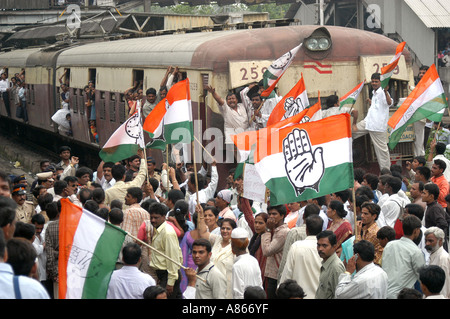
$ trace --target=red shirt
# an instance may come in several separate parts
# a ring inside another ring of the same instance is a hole
[[[450,188],[449,183],[446,178],[442,174],[440,177],[436,177],[432,176],[430,180],[439,187],[440,193],[439,191],[439,196],[437,200],[440,205],[444,208],[448,207],[447,206],[447,202],[446,204],[445,197],[449,194],[449,190]]]

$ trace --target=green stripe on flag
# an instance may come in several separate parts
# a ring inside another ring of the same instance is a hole
[[[325,172],[319,185],[319,192],[309,188],[304,191],[298,198],[294,189],[287,177],[274,178],[265,183],[270,190],[270,205],[278,205],[301,201],[319,197],[353,187],[354,183],[353,170],[353,162],[350,162],[326,168]]]
[[[83,289],[82,299],[106,299],[108,288],[111,276],[114,269],[126,235],[126,232],[119,228],[109,223],[105,223],[105,228],[97,243],[90,262]]]
[[[183,143],[189,143],[194,140],[193,131],[193,121],[183,121],[185,122],[180,122],[169,124],[165,124],[164,129],[164,135],[166,142],[170,144]]]
[[[122,144],[115,147],[109,148],[104,148],[99,152],[99,156],[105,163],[108,162],[118,162],[127,158],[134,154],[137,154],[138,149],[141,147],[137,144]]]
[[[407,122],[402,126],[390,134],[389,139],[388,145],[391,150],[397,145],[403,133],[408,125],[426,118],[434,122],[438,122],[442,121],[443,113],[437,113],[448,106],[447,105],[445,94],[443,94],[438,96],[426,103],[425,103],[418,108]]]

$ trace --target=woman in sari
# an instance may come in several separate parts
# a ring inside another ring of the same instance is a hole
[[[250,254],[257,259],[261,270],[262,278],[264,283],[264,273],[267,257],[263,256],[261,245],[261,235],[267,231],[266,222],[267,224],[268,214],[263,212],[256,213],[254,217],[249,200],[243,197],[239,197],[239,209],[243,212],[248,225],[254,234],[251,239],[249,243],[248,249]]]
[[[332,200],[329,205],[327,211],[327,215],[331,222],[327,229],[333,231],[337,238],[337,248],[336,252],[339,257],[342,249],[341,244],[349,238],[352,236],[352,227],[349,221],[344,218],[347,214],[345,210],[342,202],[336,200]]]
[[[183,257],[183,266],[196,270],[197,268],[193,260],[192,253],[192,245],[195,240],[200,238],[199,232],[197,228],[197,213],[192,214],[192,220],[195,226],[195,229],[186,232],[180,244],[181,249]],[[181,291],[184,292],[186,288],[188,283],[187,276],[186,276],[183,268],[181,269],[182,275],[182,279],[180,285]]]
[[[211,262],[220,270],[227,280],[227,299],[232,299],[232,269],[235,257],[231,248],[231,233],[233,229],[237,227],[236,222],[232,219],[225,218],[221,220],[220,227],[220,235],[209,232],[205,222],[205,216],[201,205],[196,205],[196,211],[198,215],[197,226],[201,238],[207,239],[211,242],[212,248],[211,253]]]

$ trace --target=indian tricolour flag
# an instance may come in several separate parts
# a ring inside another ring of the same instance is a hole
[[[380,78],[381,82],[381,86],[383,89],[388,85],[390,78],[391,78],[394,71],[397,66],[401,56],[406,43],[407,42],[402,42],[396,47],[396,52],[394,56],[391,60],[388,65],[384,66],[381,70],[381,74]]]
[[[364,86],[364,81],[363,81],[360,83],[355,87],[343,96],[340,99],[340,108],[345,105],[349,104],[354,105],[358,97]]]
[[[392,129],[389,139],[389,146],[392,150],[400,139],[402,134],[408,125],[426,118],[432,121],[439,122],[442,120],[444,109],[448,107],[443,87],[436,68],[433,63],[414,89],[405,100],[398,109],[391,117],[388,122],[388,124]]]
[[[59,299],[106,299],[109,282],[125,238],[126,232],[88,211],[72,203],[67,199],[61,199],[61,212],[59,222]]]
[[[118,162],[131,156],[137,154],[138,149],[143,149],[145,146],[141,121],[140,111],[138,110],[129,118],[112,134],[99,153],[100,158],[105,162]]]
[[[193,122],[191,100],[189,84],[189,79],[185,79],[185,80],[178,82],[171,87],[166,96],[166,98],[159,102],[147,117],[143,125],[143,130],[149,133],[151,138],[159,139],[168,144],[183,143],[189,143],[193,141]]]
[[[278,205],[310,199],[353,187],[352,137],[349,114],[345,113],[325,118],[321,120],[286,127],[267,137],[266,141],[258,140],[254,156],[255,160],[255,167],[265,185],[270,189],[270,205]]]
[[[272,63],[264,73],[263,76],[263,86],[265,90],[261,94],[261,98],[268,98],[271,94],[280,79],[284,73],[288,68],[292,62],[302,45],[302,42],[301,44],[292,49],[284,54],[276,60],[272,62]]]
[[[269,126],[274,124],[284,119],[288,118],[297,114],[309,107],[309,101],[304,81],[303,74],[301,74],[301,78],[296,84],[276,105],[272,111],[269,117],[267,124]]]

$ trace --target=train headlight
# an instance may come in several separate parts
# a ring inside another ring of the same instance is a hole
[[[331,46],[331,38],[329,33],[326,29],[322,27],[315,30],[309,37],[305,39],[305,45],[308,50],[313,51],[324,51],[328,50]]]
[[[328,50],[331,45],[331,40],[325,37],[315,38],[317,37],[311,37],[313,38],[308,38],[306,41],[306,46],[309,50],[314,51],[324,51]]]

